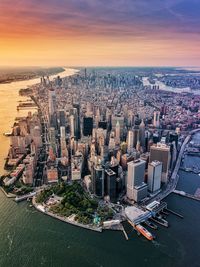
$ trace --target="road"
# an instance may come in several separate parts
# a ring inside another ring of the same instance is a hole
[[[199,131],[200,131],[200,129],[195,129],[194,131],[193,129],[185,139],[181,147],[176,163],[175,167],[172,174],[169,182],[165,190],[160,192],[159,194],[149,200],[148,199],[145,203],[146,205],[156,200],[156,201],[160,201],[167,197],[168,195],[174,191],[177,185],[179,178],[178,172],[180,167],[182,157],[185,150],[186,145],[187,145],[191,138],[193,134],[194,134]]]

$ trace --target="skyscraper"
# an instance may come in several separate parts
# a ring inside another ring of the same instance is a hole
[[[99,197],[104,197],[104,168],[100,165],[98,165],[94,167],[92,178],[92,184],[93,190],[95,195]]]
[[[160,111],[154,111],[153,124],[154,127],[159,128],[160,126]]]
[[[145,147],[145,126],[144,121],[143,119],[139,127],[139,137],[140,143],[143,148]]]
[[[83,135],[86,136],[90,136],[92,135],[93,125],[93,118],[91,117],[84,117],[83,120]]]
[[[156,145],[152,145],[150,148],[150,159],[149,161],[151,162],[156,160],[162,162],[162,177],[161,181],[165,183],[168,181],[168,173],[170,165],[170,148],[168,145],[159,143]]]
[[[110,169],[106,169],[108,170],[105,170],[106,186],[106,190],[107,194],[110,198],[111,203],[116,201],[117,187],[117,180],[116,173]]]
[[[128,131],[127,144],[127,150],[129,154],[132,150],[133,148],[133,131],[131,130]]]
[[[132,200],[133,199],[136,201],[134,198],[134,190],[137,188],[134,188],[143,185],[144,180],[145,168],[145,161],[144,161],[140,159],[133,161],[128,163],[128,168],[127,185],[127,197]]]
[[[116,144],[120,144],[120,126],[119,121],[117,121],[115,129],[116,143]]]
[[[153,193],[160,189],[161,184],[162,168],[162,163],[158,161],[152,161],[152,162],[148,164],[148,190]]]

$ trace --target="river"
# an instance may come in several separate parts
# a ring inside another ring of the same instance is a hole
[[[177,195],[171,194],[167,199],[168,207],[173,210],[178,212],[184,216],[183,220],[171,214],[167,218],[170,224],[168,229],[159,226],[159,229],[153,232],[156,236],[156,240],[152,242],[148,241],[143,237],[138,237],[129,225],[125,225],[129,238],[128,242],[125,239],[122,232],[106,231],[102,233],[98,233],[76,227],[65,223],[44,215],[33,208],[26,202],[16,204],[13,200],[6,198],[0,190],[0,267],[36,267],[40,266],[49,267],[91,267],[131,267],[169,267],[200,267],[200,261],[199,251],[200,243],[200,229],[199,225],[200,215],[200,202],[188,199]],[[18,114],[15,108],[19,99],[18,92],[19,89],[35,83],[32,79],[31,81],[20,82],[4,85],[0,85],[0,91],[1,111],[0,116],[1,128],[1,164],[3,164],[3,158],[7,151],[9,141],[8,138],[2,136],[3,131],[9,131],[14,119]],[[180,171],[180,180],[178,184],[178,189],[190,192],[194,192],[193,184],[195,180],[196,187],[200,187],[200,180],[198,175],[190,176],[192,174]],[[200,142],[200,135],[195,135],[196,141]],[[196,158],[196,159],[200,165],[200,158]]]

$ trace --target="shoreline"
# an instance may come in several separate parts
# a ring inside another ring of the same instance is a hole
[[[5,84],[10,84],[14,82],[18,82],[27,81],[34,79],[39,79],[41,76],[42,75],[37,74],[39,75],[36,74],[29,78],[25,78],[21,77],[22,78],[14,79],[12,80],[8,79],[4,81],[0,81],[0,84],[4,85]],[[61,70],[58,72],[54,72],[50,74],[47,74],[47,73],[42,76],[46,76],[49,76],[56,75],[65,71],[65,68],[62,67],[63,70]]]
[[[4,194],[7,198],[15,198],[16,196],[16,195],[9,193],[8,193],[4,190],[2,186],[0,186],[0,189]]]
[[[69,219],[52,213],[48,211],[43,211],[37,206],[40,206],[36,203],[35,199],[35,195],[32,199],[32,204],[36,210],[40,211],[40,212],[49,216],[56,219],[66,223],[68,223],[75,226],[80,227],[85,229],[90,230],[97,232],[101,232],[100,233],[104,230],[103,229],[102,227],[95,227],[95,226],[93,227],[89,225],[85,225]]]

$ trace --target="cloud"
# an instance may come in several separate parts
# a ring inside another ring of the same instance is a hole
[[[9,31],[28,34],[28,31],[32,31],[32,34],[43,33],[47,35],[63,35],[86,36],[91,35],[109,37],[121,37],[126,36],[127,38],[131,35],[132,37],[139,38],[153,36],[164,36],[176,33],[179,34],[199,33],[200,20],[198,12],[200,5],[196,0],[131,0],[70,0],[25,0],[17,1],[18,5],[13,7],[13,3],[6,0],[1,0],[0,5],[0,21],[1,27],[7,27]],[[13,20],[12,31],[10,30],[7,22]]]

